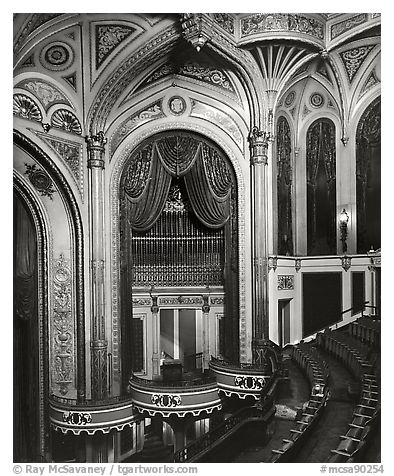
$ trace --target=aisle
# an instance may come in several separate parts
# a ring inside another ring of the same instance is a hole
[[[329,389],[330,387],[330,398],[316,426],[312,431],[297,455],[293,458],[292,462],[303,462],[318,463],[326,461],[330,454],[330,450],[335,448],[340,440],[340,435],[345,434],[352,417],[352,414],[355,403],[349,398],[347,390],[348,384],[356,381],[339,361],[326,353],[319,350],[320,353],[329,366],[330,372]]]
[[[310,391],[309,385],[305,376],[297,365],[291,360],[287,360],[283,363],[289,372],[289,379],[285,384],[281,386],[276,403],[286,405],[294,409],[301,406],[309,399]],[[268,461],[271,455],[271,449],[279,448],[282,444],[282,439],[288,435],[290,429],[294,426],[294,421],[292,421],[275,418],[271,428],[273,434],[269,441],[265,444],[255,445],[239,453],[233,460],[233,462],[242,463],[252,463]]]

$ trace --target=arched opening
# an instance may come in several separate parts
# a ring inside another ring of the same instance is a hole
[[[294,255],[293,247],[292,214],[292,174],[291,155],[292,149],[289,123],[285,117],[281,116],[278,120],[277,127],[277,197],[278,223],[278,255]]]
[[[41,395],[40,382],[40,337],[39,294],[38,272],[39,274],[37,231],[32,214],[27,205],[20,195],[14,192],[13,199],[13,235],[14,239],[13,258],[13,398],[14,405],[13,412],[14,417],[13,450],[14,462],[39,462],[44,461],[41,446],[40,426],[42,425],[40,410]]]
[[[335,125],[330,119],[324,118],[313,122],[307,132],[306,142],[307,164],[306,170],[307,176],[307,247],[308,255],[336,254],[336,146]]]
[[[225,296],[223,325],[220,330],[224,344],[225,358],[238,361],[239,348],[238,261],[238,231],[237,190],[235,173],[226,155],[212,142],[194,133],[183,131],[168,131],[154,135],[139,145],[130,155],[125,164],[120,183],[121,287],[122,319],[122,352],[123,382],[126,383],[132,371],[139,371],[143,365],[144,351],[144,324],[142,319],[133,319],[132,293],[138,288],[152,290],[159,294],[161,289],[208,289],[213,286],[223,286]],[[173,312],[161,313],[163,352],[174,358],[184,353],[183,365],[198,366],[197,360],[187,363],[186,357],[198,354],[200,309],[195,311],[178,309]]]
[[[381,247],[381,102],[379,97],[367,108],[360,120],[357,128],[356,143],[356,180],[357,194],[356,198],[357,202],[357,253],[365,253],[372,248],[376,250]]]

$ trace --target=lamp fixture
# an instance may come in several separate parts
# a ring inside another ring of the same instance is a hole
[[[347,239],[348,231],[347,229],[349,220],[349,216],[344,207],[339,216],[340,237],[341,243],[342,241],[342,249],[343,253],[347,253]]]

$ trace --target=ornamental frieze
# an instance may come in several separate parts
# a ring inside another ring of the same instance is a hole
[[[63,421],[68,424],[71,425],[81,426],[89,424],[92,420],[92,416],[90,413],[82,412],[73,412],[67,411],[63,413]]]
[[[153,394],[151,397],[151,403],[159,407],[166,407],[164,408],[172,407],[176,407],[181,405],[182,404],[182,400],[180,395],[164,394]]]
[[[110,24],[104,25],[96,25],[95,29],[96,47],[96,66],[99,67],[116,47],[136,31],[136,29],[130,26]]]
[[[358,15],[348,18],[331,26],[330,31],[330,36],[332,40],[346,32],[367,21],[369,16],[365,13],[363,13]]]
[[[172,297],[160,297],[159,300],[159,305],[203,305],[203,298],[199,296],[174,296]]]
[[[223,305],[224,303],[224,297],[211,297],[210,300],[211,305]]]
[[[226,31],[231,34],[234,34],[234,18],[230,15],[227,13],[213,13],[213,17],[216,23],[217,23]]]
[[[158,119],[165,116],[162,110],[161,105],[161,101],[159,101],[134,114],[122,123],[117,129],[111,138],[110,144],[111,156],[114,152],[125,137],[138,127],[150,121]]]
[[[293,290],[294,288],[294,276],[292,275],[278,275],[278,280],[277,289],[280,290]]]
[[[312,18],[303,15],[291,14],[255,14],[241,19],[241,36],[246,36],[258,33],[292,31],[310,35],[320,40],[324,40],[324,24]]]
[[[46,134],[39,133],[35,133],[54,150],[70,170],[80,191],[82,198],[83,198],[84,179],[83,172],[83,148],[81,144],[62,139]]]
[[[234,379],[234,384],[235,386],[241,388],[239,389],[254,390],[260,390],[264,387],[265,383],[265,377],[247,376],[235,376]]]
[[[74,326],[72,312],[72,277],[70,265],[61,252],[61,254],[55,264],[53,272],[53,305],[52,328],[52,355],[53,383],[58,386],[60,392],[63,396],[67,394],[69,390],[69,386],[73,383],[75,371],[74,368]]]
[[[198,117],[206,120],[217,125],[226,132],[228,133],[230,137],[234,140],[241,150],[243,150],[243,137],[240,130],[234,121],[226,114],[218,109],[206,104],[202,103],[198,101],[193,101],[192,110],[191,116]]]
[[[346,71],[349,81],[352,82],[355,76],[361,67],[367,57],[375,45],[367,45],[350,49],[340,53],[340,57],[342,61]]]
[[[25,80],[17,84],[15,88],[20,88],[25,89],[29,91],[36,96],[38,100],[42,103],[46,111],[54,104],[64,103],[71,106],[71,104],[64,94],[57,88],[47,82],[41,80],[35,79],[31,79],[29,80]]]
[[[151,306],[152,304],[152,300],[149,298],[133,298],[132,301],[133,306]]]

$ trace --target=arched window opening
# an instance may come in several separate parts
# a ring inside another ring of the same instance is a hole
[[[307,243],[308,255],[336,254],[336,152],[335,125],[331,120],[324,118],[316,121],[308,128],[306,141],[307,163]]]
[[[291,144],[290,128],[287,119],[283,116],[279,118],[277,126],[277,190],[278,224],[278,255],[293,255],[292,216],[292,176],[291,153],[292,151]]]
[[[223,286],[225,297],[224,302],[225,324],[222,329],[225,346],[225,358],[237,361],[239,347],[238,322],[238,247],[237,192],[235,174],[225,154],[213,144],[192,133],[175,131],[155,135],[132,152],[125,165],[120,184],[121,278],[122,286],[122,360],[124,379],[128,378],[131,371],[139,371],[142,365],[142,351],[134,352],[143,346],[143,323],[138,319],[132,319],[132,293],[138,288],[153,289],[173,287],[184,288]]]
[[[356,174],[357,226],[357,253],[365,253],[372,248],[376,250],[381,247],[381,102],[379,97],[366,110],[360,120],[357,128],[356,141]]]

